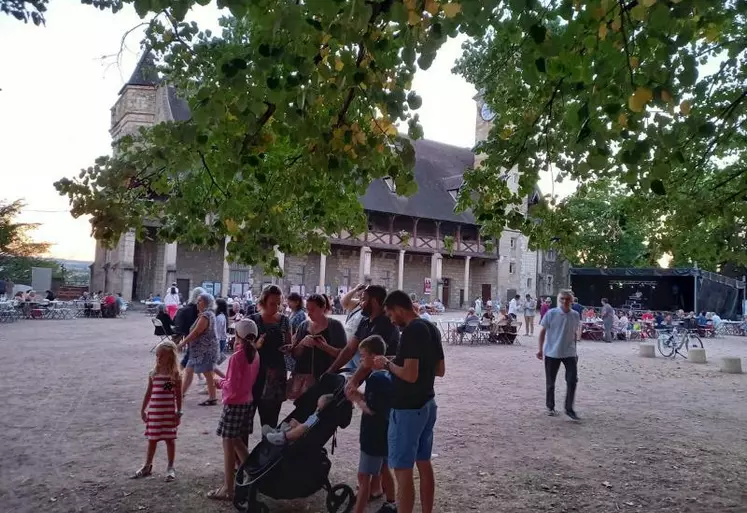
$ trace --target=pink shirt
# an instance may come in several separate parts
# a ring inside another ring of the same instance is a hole
[[[220,380],[218,384],[222,392],[222,404],[238,405],[251,403],[253,401],[252,390],[259,372],[259,354],[255,353],[253,361],[249,363],[241,345],[238,343],[234,354],[230,357],[225,378]]]

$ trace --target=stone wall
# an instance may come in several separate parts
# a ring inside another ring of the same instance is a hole
[[[110,132],[112,137],[115,141],[124,135],[135,134],[140,127],[153,125],[156,121],[156,88],[149,86],[126,86],[124,90],[111,110],[111,125]]]
[[[419,298],[425,296],[424,289],[425,278],[431,278],[431,255],[412,253],[406,253],[404,262],[403,285],[403,290],[409,294],[414,294]],[[431,287],[435,288],[437,284],[433,283]],[[442,276],[444,276],[443,265],[442,263]],[[431,299],[427,295],[426,299]]]
[[[222,245],[220,247],[207,249],[193,248],[181,244],[177,246],[176,267],[176,279],[186,279],[190,281],[189,290],[201,285],[203,281],[222,283],[224,249]],[[221,291],[221,295],[225,295],[225,291]]]

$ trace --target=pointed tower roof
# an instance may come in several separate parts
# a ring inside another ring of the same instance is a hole
[[[121,89],[119,92],[120,96],[127,86],[157,86],[160,82],[160,80],[154,58],[150,49],[146,49],[137,64],[130,78]]]

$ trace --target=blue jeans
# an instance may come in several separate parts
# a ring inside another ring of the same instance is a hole
[[[394,469],[412,469],[416,461],[430,461],[432,452],[433,440],[433,431],[437,418],[437,407],[435,400],[431,399],[421,409],[392,409],[390,413],[390,419],[388,431],[389,460],[389,466]]]
[[[225,353],[226,349],[227,341],[226,339],[222,339],[219,341],[220,353]]]

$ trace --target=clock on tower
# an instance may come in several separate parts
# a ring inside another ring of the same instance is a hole
[[[483,103],[480,113],[483,120],[487,122],[489,122],[493,120],[496,116],[496,115],[487,104],[488,103]]]

